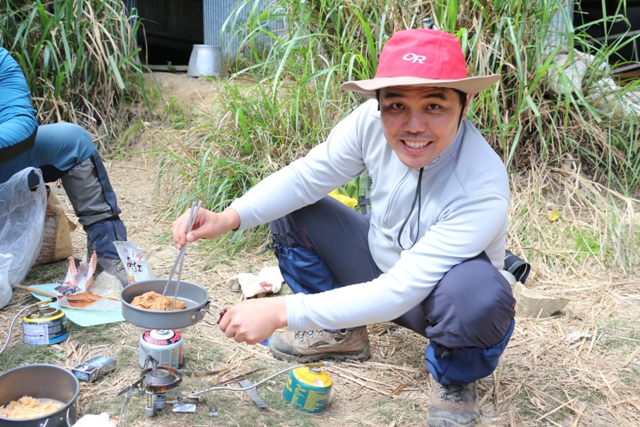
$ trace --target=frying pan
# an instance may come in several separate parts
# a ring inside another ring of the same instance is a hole
[[[130,284],[122,290],[120,295],[122,303],[122,316],[129,322],[137,326],[154,329],[177,329],[190,326],[203,319],[207,312],[210,304],[208,291],[200,285],[187,281],[181,280],[178,288],[176,280],[171,280],[168,285],[166,294],[172,296],[177,294],[177,299],[186,303],[186,309],[168,311],[152,310],[136,307],[131,304],[135,297],[150,291],[162,294],[167,284],[167,279],[149,279]]]

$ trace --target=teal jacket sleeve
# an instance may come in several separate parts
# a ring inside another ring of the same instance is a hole
[[[37,127],[35,111],[32,107],[30,99],[30,92],[24,75],[18,63],[14,60],[6,49],[0,47],[0,163],[10,160],[25,151],[31,148]]]

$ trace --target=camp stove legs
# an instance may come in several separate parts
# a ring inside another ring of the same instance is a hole
[[[145,415],[149,417],[154,416],[156,410],[164,409],[166,405],[166,393],[157,393],[146,391],[147,404],[144,410]]]

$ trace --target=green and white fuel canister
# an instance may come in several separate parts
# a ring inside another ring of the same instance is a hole
[[[308,413],[315,414],[323,412],[326,408],[329,398],[332,385],[332,379],[325,371],[320,368],[299,367],[290,371],[288,378],[283,391],[283,396],[286,402],[294,404],[294,408]]]

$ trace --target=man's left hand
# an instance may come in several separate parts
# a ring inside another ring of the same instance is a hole
[[[285,297],[270,297],[246,300],[229,309],[224,315],[219,323],[220,329],[224,332],[227,337],[232,338],[237,342],[245,342],[249,344],[255,344],[263,341],[270,337],[277,328],[287,327],[287,317]]]

